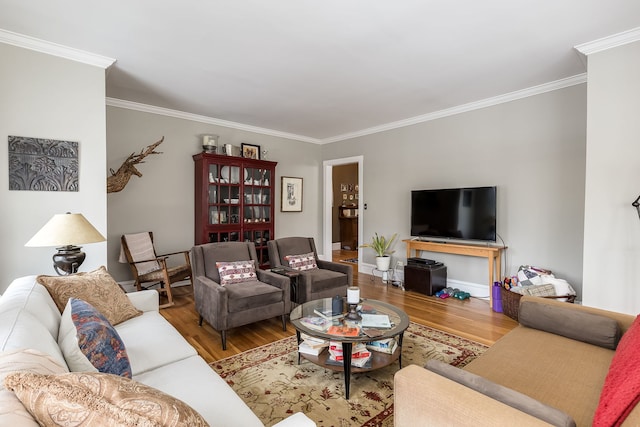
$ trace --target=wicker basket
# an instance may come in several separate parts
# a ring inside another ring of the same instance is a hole
[[[501,291],[502,307],[503,313],[514,320],[518,321],[519,304],[522,296],[521,294],[508,290],[501,286]],[[565,295],[563,296],[545,296],[542,298],[555,299],[566,298],[568,303],[574,303],[576,295]]]

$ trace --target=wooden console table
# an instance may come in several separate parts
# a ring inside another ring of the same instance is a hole
[[[492,292],[492,288],[494,281],[494,277],[500,280],[501,262],[501,252],[507,247],[500,247],[481,245],[467,245],[452,243],[433,242],[414,240],[402,240],[407,246],[407,259],[416,256],[420,257],[420,251],[425,251],[488,258],[488,270],[490,307],[493,308]],[[494,267],[496,275],[494,275]]]

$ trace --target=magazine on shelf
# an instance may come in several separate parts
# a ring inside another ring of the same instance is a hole
[[[358,367],[366,367],[368,362],[370,367],[371,352],[367,349],[365,343],[357,343],[352,345],[352,352],[351,365]],[[343,365],[344,359],[341,342],[330,341],[329,346],[329,357],[325,363],[339,366]]]
[[[361,326],[364,328],[384,328],[388,329],[392,327],[391,322],[390,324],[389,316],[385,314],[362,314]]]
[[[300,343],[298,347],[298,351],[305,354],[314,355],[316,356],[323,352],[326,347],[328,347],[328,343],[324,346],[316,346],[318,347],[311,346],[305,341],[301,343]]]
[[[310,347],[328,347],[329,345],[329,341],[320,338],[314,337],[312,337],[306,334],[302,333],[301,332],[301,337],[304,343]]]
[[[367,343],[365,347],[369,350],[389,354],[393,354],[398,347],[397,342],[395,338],[388,338],[388,339],[373,341]]]
[[[298,320],[305,326],[311,329],[319,331],[324,332],[332,325],[332,321],[324,318],[311,316],[306,316],[308,317],[303,317]]]

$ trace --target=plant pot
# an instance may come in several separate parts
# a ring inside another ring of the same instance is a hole
[[[376,261],[377,269],[381,271],[388,271],[390,266],[391,261],[391,257],[387,255],[383,256],[378,256],[376,257]]]

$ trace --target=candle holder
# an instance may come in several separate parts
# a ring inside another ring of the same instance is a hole
[[[349,320],[352,320],[357,321],[361,320],[361,316],[357,313],[356,309],[358,304],[353,304],[349,303],[349,311],[346,315],[345,318]]]
[[[352,286],[347,289],[347,303],[349,306],[349,312],[345,317],[346,319],[353,320],[360,320],[361,316],[357,313],[356,308],[360,301],[360,291],[358,287]]]

